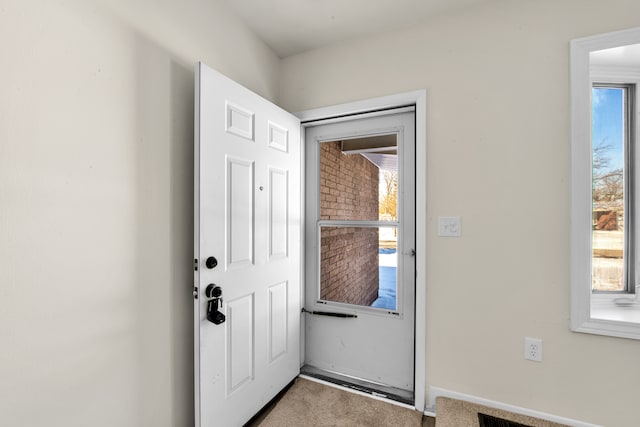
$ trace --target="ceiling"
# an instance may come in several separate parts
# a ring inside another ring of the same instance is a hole
[[[244,22],[282,58],[326,45],[353,38],[409,27],[448,12],[493,0],[224,0],[231,9],[235,11]]]

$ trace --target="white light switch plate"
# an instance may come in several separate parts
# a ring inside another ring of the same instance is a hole
[[[461,225],[460,216],[454,216],[452,217],[438,217],[438,235],[444,237],[461,237]]]

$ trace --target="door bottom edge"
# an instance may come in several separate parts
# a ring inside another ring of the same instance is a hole
[[[351,392],[411,409],[415,409],[414,393],[410,391],[388,386],[349,376],[345,376],[334,372],[328,371],[308,365],[304,365],[300,370],[299,378],[307,379]]]
[[[295,382],[297,377],[296,376],[281,390],[271,399],[256,413],[242,426],[245,427],[250,427],[259,426],[260,422],[264,420],[266,417],[280,400],[288,391]]]

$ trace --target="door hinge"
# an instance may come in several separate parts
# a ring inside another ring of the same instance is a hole
[[[194,258],[194,271],[198,271],[198,260]]]
[[[194,299],[198,299],[198,288],[197,286],[193,286],[193,290],[192,291]]]

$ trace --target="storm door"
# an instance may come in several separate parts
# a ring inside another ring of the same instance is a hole
[[[411,111],[306,128],[305,140],[306,160],[306,231],[305,364],[302,371],[322,377],[347,377],[359,382],[377,384],[379,390],[388,390],[391,397],[413,403],[414,375],[415,272],[415,113]]]

